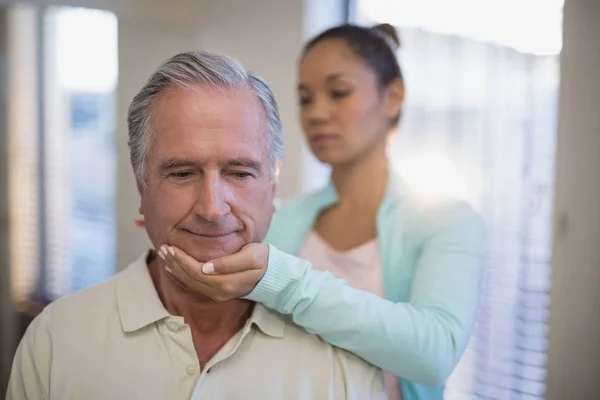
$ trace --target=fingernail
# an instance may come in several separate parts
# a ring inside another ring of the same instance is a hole
[[[174,247],[168,247],[168,251],[171,255],[172,256],[174,257],[175,256],[175,252],[173,248]]]
[[[158,250],[157,253],[163,260],[165,260],[165,256],[162,251],[162,248]]]
[[[215,270],[214,269],[214,265],[211,263],[204,263],[202,267],[202,272],[205,274],[210,275],[208,274],[213,274]]]
[[[172,274],[173,273],[171,269],[169,268],[171,267],[166,266],[165,268],[167,272],[171,273]]]
[[[164,259],[167,255],[167,251],[165,246],[161,246],[160,251],[162,254],[162,255]]]

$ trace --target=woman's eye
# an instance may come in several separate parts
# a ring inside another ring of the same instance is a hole
[[[333,91],[331,94],[331,96],[335,99],[340,99],[345,97],[349,95],[350,92],[346,90],[347,91]]]
[[[311,101],[311,99],[307,97],[303,97],[302,99],[301,97],[299,101],[301,106],[303,106],[308,105]]]

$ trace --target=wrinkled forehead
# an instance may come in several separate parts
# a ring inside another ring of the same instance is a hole
[[[187,152],[194,150],[213,151],[220,153],[242,153],[246,156],[253,156],[259,159],[267,158],[267,145],[268,123],[264,109],[257,95],[250,88],[212,88],[198,85],[192,88],[169,88],[157,96],[152,106],[151,121],[154,146],[161,150],[169,149]]]

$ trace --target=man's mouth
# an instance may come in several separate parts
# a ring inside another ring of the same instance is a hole
[[[182,229],[186,232],[195,236],[207,238],[221,238],[226,237],[234,233],[236,232],[234,231],[221,231],[203,232],[199,232],[193,231],[186,229]]]

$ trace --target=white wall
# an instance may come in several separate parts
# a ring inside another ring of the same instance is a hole
[[[9,63],[8,52],[9,42],[8,38],[9,24],[9,16],[7,11],[0,6],[0,189],[0,236],[0,393],[4,393],[8,379],[11,363],[12,354],[14,350],[15,318],[15,312],[10,294],[10,273],[8,268],[10,259],[8,238],[9,234],[9,192],[3,188],[8,187],[8,122],[8,101],[9,97],[8,86]]]
[[[600,295],[600,23],[600,2],[596,0],[566,0],[564,8],[564,35],[562,58],[556,172],[555,205],[555,235],[551,300],[547,400],[600,398]]]
[[[64,5],[68,6],[94,8],[115,12],[119,17],[128,18],[139,18],[160,23],[169,22],[191,26],[197,22],[201,1],[195,0],[88,0],[0,0],[0,5],[5,4],[27,3],[39,6],[59,6]]]

